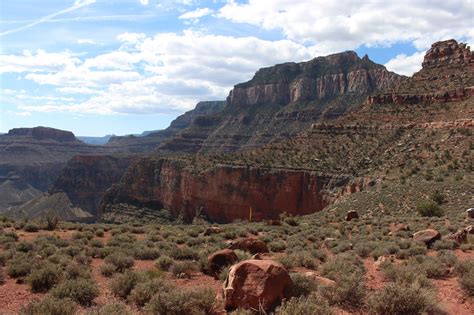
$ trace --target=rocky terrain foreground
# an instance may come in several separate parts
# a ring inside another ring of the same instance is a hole
[[[141,137],[115,137],[105,146],[91,146],[77,140],[72,133],[43,127],[15,129],[0,137],[0,249],[0,309],[2,314],[319,314],[474,314],[474,194],[473,151],[474,111],[474,55],[467,45],[450,40],[434,43],[425,56],[421,70],[410,77],[400,76],[353,52],[345,52],[298,63],[287,63],[258,70],[252,80],[236,85],[225,102],[204,102],[176,119],[169,128]]]

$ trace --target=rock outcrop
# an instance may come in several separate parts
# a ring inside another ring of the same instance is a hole
[[[287,296],[287,292],[292,288],[293,283],[288,273],[281,264],[270,260],[245,260],[231,267],[227,278],[224,284],[224,296],[225,306],[227,310],[231,310],[239,308],[250,309],[256,311],[260,310],[269,311],[273,309]]]
[[[413,239],[414,241],[423,243],[429,247],[430,246],[436,241],[441,239],[441,235],[437,230],[431,229],[426,229],[417,232],[413,234]]]
[[[181,216],[189,222],[198,213],[213,221],[220,222],[231,222],[236,219],[253,220],[277,219],[281,213],[285,212],[291,215],[300,215],[312,213],[323,209],[327,204],[323,191],[326,184],[330,181],[331,177],[323,176],[313,172],[289,170],[263,169],[240,166],[232,166],[220,165],[208,168],[197,169],[196,162],[172,159],[165,159],[143,158],[131,165],[119,183],[113,186],[105,195],[101,203],[99,216],[106,220],[113,220],[112,216],[120,211],[113,205],[128,204],[159,210],[164,208],[170,210],[175,217]]]
[[[63,169],[55,183],[49,190],[50,195],[58,193],[66,193],[73,205],[86,211],[95,216],[101,199],[106,190],[119,181],[131,163],[138,158],[133,156],[91,155],[87,156],[83,155],[79,155],[72,158]]]
[[[35,127],[33,128],[15,128],[10,130],[7,135],[15,137],[15,136],[28,137],[39,140],[52,140],[62,142],[72,142],[77,141],[73,133],[69,131],[60,130],[52,128],[44,127]]]
[[[470,51],[470,47],[463,43],[459,43],[454,39],[434,43],[426,53],[422,65],[422,69],[396,87],[390,87],[386,93],[377,94],[368,97],[366,102],[368,105],[387,104],[405,105],[438,103],[457,102],[474,96],[474,79],[472,75],[474,71],[474,53]]]
[[[171,122],[170,126],[163,130],[152,132],[143,136],[133,136],[135,135],[117,137],[113,136],[105,146],[117,152],[145,153],[154,151],[160,146],[162,146],[162,151],[167,150],[183,152],[195,151],[194,145],[188,140],[193,137],[194,132],[186,133],[181,134],[183,130],[193,125],[200,127],[204,127],[207,121],[222,111],[226,105],[226,101],[204,101],[198,103],[194,109],[184,113]],[[198,136],[198,140],[203,141],[202,136]],[[181,141],[184,136],[185,141]],[[191,127],[191,130],[196,129]]]
[[[355,52],[349,51],[324,57],[319,57],[310,61],[301,63],[287,63],[259,70],[251,81],[237,85],[231,91],[227,100],[230,106],[251,106],[259,104],[268,103],[281,106],[290,103],[317,100],[329,99],[349,93],[364,94],[389,87],[400,82],[403,77],[388,71],[382,66],[375,64],[366,57],[360,59]]]
[[[0,212],[6,211],[25,202],[38,195],[37,192],[44,192],[48,190],[59,175],[62,168],[70,158],[78,154],[94,154],[104,152],[104,149],[95,146],[91,146],[77,140],[71,132],[42,127],[34,128],[19,128],[10,130],[8,134],[0,135],[0,195],[8,193],[14,198],[5,198],[4,201],[8,199],[12,201],[7,204],[0,202]],[[10,183],[7,185],[2,185],[5,183]]]
[[[466,65],[474,62],[474,52],[471,52],[469,46],[463,43],[459,43],[455,40],[451,39],[451,40],[442,41],[438,42],[432,44],[431,48],[426,52],[422,66],[424,68],[433,68],[442,66],[455,65]]]

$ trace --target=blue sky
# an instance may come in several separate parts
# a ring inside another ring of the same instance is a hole
[[[172,1],[134,0],[65,0],[57,1],[3,0],[0,4],[0,133],[15,127],[49,126],[73,131],[78,136],[120,135],[164,128],[178,115],[192,108],[200,100],[224,99],[234,84],[250,79],[258,68],[288,61],[304,61],[319,56],[346,50],[354,50],[361,56],[368,54],[371,59],[398,73],[410,75],[419,69],[425,52],[434,41],[452,38],[469,43],[474,43],[474,0],[430,1],[349,1],[289,0],[207,1],[185,0]]]

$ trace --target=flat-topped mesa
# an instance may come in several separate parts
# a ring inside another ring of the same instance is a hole
[[[404,77],[388,71],[384,66],[374,63],[366,56],[360,59],[354,51],[349,51],[323,57],[319,57],[307,62],[297,63],[286,63],[258,70],[252,80],[236,85],[229,95],[227,100],[230,106],[242,106],[268,103],[283,105],[290,103],[329,99],[349,93],[361,95],[399,84]]]
[[[461,65],[465,65],[474,62],[474,52],[470,52],[470,47],[463,43],[459,43],[453,39],[444,41],[440,41],[432,44],[431,48],[426,52],[422,66],[424,68],[433,68],[442,66],[458,64]]]
[[[7,136],[24,136],[31,137],[38,140],[53,140],[61,142],[71,142],[76,141],[75,135],[71,132],[52,128],[44,127],[35,127],[33,128],[16,128],[9,130]]]

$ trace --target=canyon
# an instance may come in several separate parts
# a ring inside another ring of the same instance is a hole
[[[189,222],[198,217],[215,222],[225,223],[237,220],[274,220],[284,213],[288,215],[300,215],[322,210],[354,193],[379,187],[390,178],[392,182],[415,160],[428,159],[424,167],[439,168],[437,149],[449,150],[457,163],[454,167],[469,169],[470,157],[464,153],[470,148],[467,134],[472,133],[474,71],[473,54],[466,45],[452,40],[434,43],[425,56],[422,69],[411,77],[400,76],[371,61],[367,56],[360,58],[352,51],[317,58],[304,63],[287,63],[259,70],[250,81],[236,85],[225,101],[200,102],[194,110],[180,116],[166,129],[141,137],[114,137],[104,146],[89,146],[64,134],[51,132],[44,140],[41,132],[11,131],[20,141],[5,144],[1,156],[27,139],[33,146],[38,141],[55,155],[60,152],[58,161],[50,165],[51,173],[40,171],[41,177],[47,176],[49,182],[39,185],[34,181],[25,181],[43,194],[35,193],[29,207],[39,211],[52,203],[47,200],[61,200],[63,209],[67,209],[69,220],[79,208],[95,220],[118,223],[136,220],[162,220],[164,208],[174,217]],[[11,182],[19,172],[20,167],[9,173],[4,165],[3,172]],[[25,161],[21,167],[31,167],[33,161]],[[27,217],[29,212],[23,207],[20,212]],[[14,207],[8,211],[14,215],[19,208]]]

